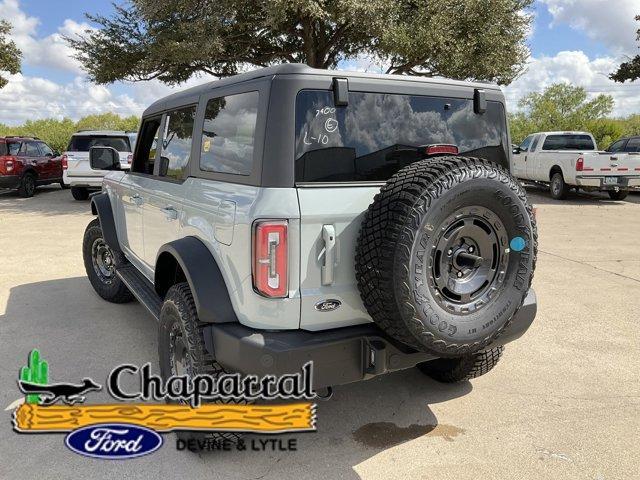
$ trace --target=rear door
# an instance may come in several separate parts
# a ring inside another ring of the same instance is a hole
[[[46,159],[40,156],[40,152],[35,141],[25,140],[22,144],[18,155],[22,158],[24,163],[33,167],[37,175],[39,180],[44,180],[48,179],[50,174],[46,164]]]
[[[297,94],[295,128],[296,139],[295,174],[300,211],[300,264],[301,328],[311,330],[334,328],[372,321],[361,302],[354,269],[356,244],[364,214],[383,184],[400,169],[424,157],[426,146],[440,144],[456,145],[462,155],[483,157],[507,165],[508,148],[504,110],[500,103],[489,100],[487,110],[483,115],[475,114],[472,99],[372,93],[350,91],[348,106],[335,107],[332,91],[304,90]]]
[[[186,187],[184,183],[189,175],[189,166],[192,153],[194,128],[197,106],[191,105],[169,111],[164,114],[161,139],[157,149],[160,153],[155,163],[153,175],[144,179],[141,183],[141,193],[144,199],[143,227],[144,245],[144,257],[145,263],[153,268],[160,246],[179,238],[182,210]]]

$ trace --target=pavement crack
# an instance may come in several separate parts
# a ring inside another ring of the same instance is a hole
[[[579,260],[572,259],[564,256],[552,253],[542,250],[538,250],[538,253],[542,253],[548,255],[567,261],[590,267],[599,271],[607,273],[629,280],[633,281],[640,284],[640,280],[626,275],[604,269],[587,262]]]

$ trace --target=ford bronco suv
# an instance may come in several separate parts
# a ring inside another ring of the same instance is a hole
[[[159,354],[161,375],[236,372],[263,375],[295,372],[312,359],[314,388],[322,389],[416,366],[439,381],[456,382],[482,375],[494,367],[507,343],[521,337],[531,324],[536,312],[536,297],[530,287],[536,259],[537,237],[534,217],[521,184],[509,174],[510,146],[503,93],[493,84],[321,70],[287,63],[192,88],[157,101],[144,112],[130,172],[118,170],[118,153],[110,147],[93,147],[90,153],[92,168],[114,170],[105,176],[102,191],[91,198],[92,212],[98,216],[87,227],[82,245],[88,280],[102,298],[117,303],[138,299],[159,322]]]

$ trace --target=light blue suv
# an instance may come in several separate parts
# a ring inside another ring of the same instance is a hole
[[[117,152],[105,146],[91,149],[91,168],[114,170],[105,176],[101,194],[91,197],[92,212],[98,216],[86,229],[83,248],[87,274],[99,296],[116,303],[137,298],[159,322],[160,367],[165,378],[178,372],[215,374],[223,370],[260,374],[295,372],[307,361],[313,360],[315,388],[330,387],[416,366],[438,380],[451,382],[473,378],[493,368],[505,344],[520,337],[534,321],[537,300],[530,287],[536,259],[537,235],[533,214],[521,185],[507,172],[511,153],[503,94],[496,85],[436,79],[318,70],[301,65],[283,65],[259,70],[195,87],[159,100],[144,112],[130,171],[119,170]]]

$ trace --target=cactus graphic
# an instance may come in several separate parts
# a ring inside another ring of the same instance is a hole
[[[23,367],[20,372],[20,380],[26,381],[37,384],[48,384],[48,364],[45,360],[41,360],[39,351],[37,349],[33,349],[29,355],[28,365]],[[36,394],[26,395],[26,404],[37,404],[40,400],[40,395]]]

